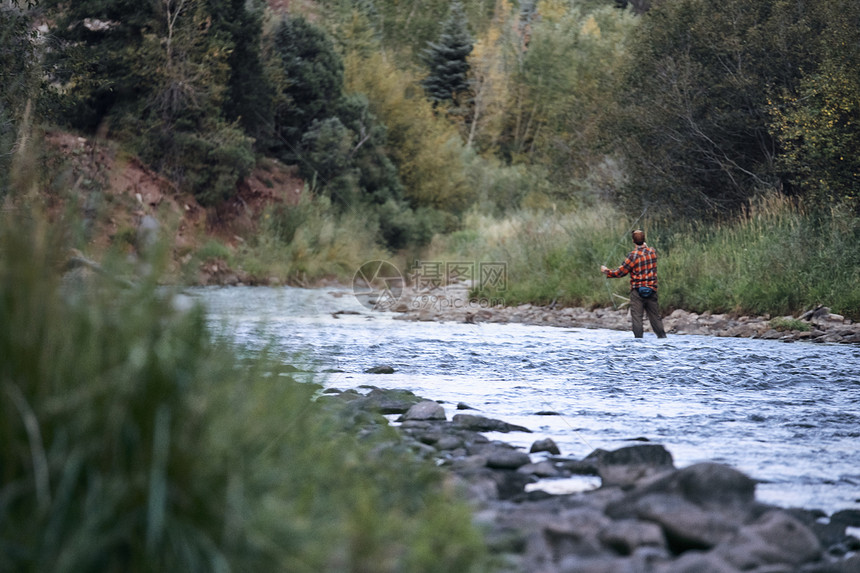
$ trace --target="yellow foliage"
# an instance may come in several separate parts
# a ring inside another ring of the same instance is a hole
[[[590,36],[600,40],[601,34],[600,26],[592,14],[591,16],[590,14],[583,24],[582,29],[582,34],[585,36]]]
[[[541,0],[538,5],[537,11],[545,21],[552,22],[557,22],[569,14],[570,10],[568,3],[561,0]]]
[[[469,59],[473,81],[474,97],[474,107],[469,132],[467,136],[467,145],[477,147],[481,152],[488,153],[495,151],[502,132],[505,115],[512,98],[512,74],[506,56],[505,47],[511,40],[504,35],[511,33],[511,6],[509,0],[499,0],[496,5],[494,17],[483,38],[478,40]]]
[[[429,101],[425,98],[415,74],[396,68],[383,52],[376,51],[362,55],[352,52],[344,56],[346,93],[364,93],[368,98],[371,110],[387,126],[389,151],[398,166],[400,178],[406,189],[406,196],[416,205],[434,207],[451,211],[458,211],[466,207],[470,201],[462,157],[463,147],[456,129],[443,118],[435,115]]]

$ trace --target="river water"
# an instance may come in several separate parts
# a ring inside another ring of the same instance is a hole
[[[393,314],[373,312],[361,305],[349,290],[246,287],[192,289],[191,293],[206,305],[214,330],[252,348],[269,341],[292,355],[291,364],[314,373],[313,379],[326,386],[344,389],[368,385],[408,389],[424,397],[443,401],[449,419],[457,413],[456,406],[461,401],[484,415],[524,426],[535,432],[488,435],[527,448],[536,439],[552,437],[566,456],[581,458],[597,448],[611,450],[635,443],[631,439],[642,438],[665,445],[680,468],[702,460],[726,463],[761,481],[757,488],[758,500],[778,505],[832,511],[860,507],[860,346],[676,335],[660,341],[649,334],[636,341],[630,332],[504,324],[429,323],[395,320]],[[397,372],[389,375],[364,374],[365,369],[379,365],[392,365]],[[360,313],[335,315],[339,310]]]

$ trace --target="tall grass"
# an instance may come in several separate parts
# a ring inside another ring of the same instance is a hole
[[[790,315],[823,303],[835,311],[855,319],[860,318],[860,251],[856,248],[860,237],[860,220],[848,212],[835,209],[827,213],[806,211],[779,197],[764,197],[741,218],[725,224],[699,225],[668,224],[659,244],[663,246],[661,274],[667,278],[661,296],[664,304],[699,311],[731,312],[745,314]]]
[[[310,283],[323,278],[334,278],[349,282],[359,267],[366,261],[387,258],[389,254],[379,246],[378,226],[371,216],[359,210],[336,212],[325,197],[311,198],[308,193],[297,206],[274,206],[264,213],[255,237],[240,249],[236,256],[238,265],[252,275],[265,278],[276,277],[282,282],[297,283]]]
[[[522,211],[499,218],[472,212],[466,218],[463,230],[435,240],[426,258],[448,261],[498,262],[506,265],[508,279],[504,289],[485,289],[475,294],[503,299],[509,305],[524,303],[548,304],[552,301],[569,305],[611,305],[610,292],[623,292],[625,288],[616,283],[608,283],[599,270],[601,264],[610,264],[613,255],[622,260],[628,246],[627,231],[630,222],[608,207],[563,213],[548,211]]]
[[[260,353],[241,352],[209,335],[201,309],[177,309],[171,293],[156,287],[157,274],[138,278],[131,286],[88,273],[63,273],[64,237],[47,225],[19,214],[4,218],[0,232],[0,466],[0,571],[280,571],[303,572],[480,571],[485,556],[480,537],[471,525],[469,511],[446,490],[436,469],[415,460],[381,424],[374,437],[362,438],[338,411],[313,399],[320,387],[288,378],[283,358],[270,349]],[[126,273],[119,264],[108,267],[109,275]]]
[[[616,268],[632,248],[629,233],[634,225],[646,230],[649,244],[659,251],[660,302],[665,311],[677,308],[698,312],[704,311],[779,315],[796,314],[821,303],[835,311],[858,320],[860,312],[860,220],[848,213],[836,210],[825,214],[808,212],[783,199],[768,196],[754,205],[743,217],[724,223],[694,224],[683,221],[645,217],[636,221],[604,206],[566,212],[542,211],[523,211],[499,217],[471,213],[465,220],[464,230],[436,239],[425,258],[446,261],[487,261],[506,262],[508,274],[506,291],[488,289],[480,294],[503,298],[507,304],[531,303],[546,304],[554,300],[562,304],[590,306],[610,306],[628,291],[627,279],[605,280],[598,269],[601,264]]]

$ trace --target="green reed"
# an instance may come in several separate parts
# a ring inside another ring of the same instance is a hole
[[[106,257],[102,270],[66,269],[68,236],[40,219],[18,211],[3,219],[0,229],[0,457],[0,571],[280,571],[303,572],[484,571],[485,555],[482,539],[472,525],[470,511],[445,485],[440,473],[402,445],[380,417],[367,438],[337,406],[316,399],[320,386],[291,379],[286,357],[274,348],[243,350],[211,336],[202,309],[177,304],[176,292],[158,286],[158,273],[139,274],[119,257]]]
[[[627,279],[604,279],[598,270],[601,263],[613,268],[618,267],[632,247],[629,234],[633,226],[646,229],[648,243],[659,251],[660,302],[666,312],[676,307],[696,312],[721,312],[780,315],[797,314],[820,303],[851,318],[860,318],[860,252],[856,247],[860,238],[860,220],[852,214],[836,210],[826,213],[804,211],[783,198],[765,197],[742,216],[725,222],[695,223],[646,214],[637,220],[607,208],[592,208],[566,212],[525,211],[498,218],[473,213],[465,219],[465,230],[437,239],[426,257],[442,260],[498,261],[507,263],[508,281],[505,292],[489,289],[477,294],[504,298],[507,304],[556,302],[562,304],[605,307],[623,301],[615,295],[626,296]]]

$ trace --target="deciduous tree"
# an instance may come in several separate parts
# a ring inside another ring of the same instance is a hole
[[[806,3],[765,0],[758,2],[727,0],[717,8],[702,0],[679,0],[657,3],[645,14],[631,47],[632,61],[620,94],[624,118],[615,124],[632,178],[627,197],[632,209],[641,209],[642,203],[657,204],[686,214],[719,213],[741,208],[757,191],[779,185],[774,166],[778,150],[768,125],[767,100],[776,85],[795,89],[802,69],[815,68],[815,41]]]
[[[822,61],[819,67],[810,69],[801,79],[797,87],[783,86],[769,103],[771,126],[779,148],[777,167],[786,182],[787,191],[804,197],[810,205],[821,208],[844,202],[860,213],[860,160],[855,152],[860,146],[860,7],[854,2],[842,0],[825,0],[816,4],[811,11],[812,21],[821,24],[819,45]]]
[[[465,138],[467,146],[473,146],[483,152],[495,153],[497,151],[505,114],[511,95],[511,72],[515,56],[509,48],[514,44],[512,18],[512,6],[508,0],[498,0],[493,21],[482,38],[477,42],[469,58],[474,99],[468,123],[468,132]]]

